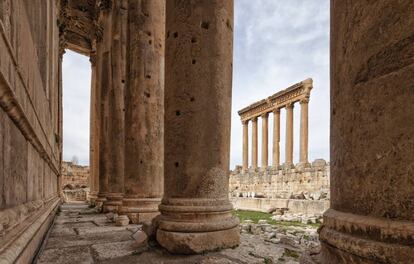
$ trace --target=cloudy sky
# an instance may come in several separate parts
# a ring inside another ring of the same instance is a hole
[[[233,81],[231,160],[231,169],[237,164],[241,164],[242,156],[242,127],[236,111],[256,101],[267,97],[274,93],[309,77],[313,78],[314,82],[309,108],[309,159],[323,158],[329,160],[329,0],[293,0],[289,1],[275,0],[235,0],[234,76]],[[89,164],[89,111],[90,89],[90,65],[87,57],[68,51],[65,55],[63,65],[64,99],[64,160],[71,160],[73,156],[77,156],[80,164]],[[298,162],[299,152],[299,130],[300,104],[295,105],[294,124],[295,135],[294,140],[294,161]],[[285,111],[281,111],[281,160],[284,161],[285,127]],[[269,163],[271,158],[272,135],[270,129],[269,140]],[[269,116],[269,128],[273,127],[273,115]],[[259,140],[261,135],[261,123],[259,118]],[[259,162],[261,146],[259,141]]]

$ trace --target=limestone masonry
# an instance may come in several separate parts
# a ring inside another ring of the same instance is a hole
[[[90,175],[89,166],[82,166],[74,164],[70,162],[62,162],[62,170],[61,168],[62,178],[61,187],[63,198],[66,202],[73,201],[85,201],[89,199],[89,177]]]
[[[39,263],[174,263],[294,263],[292,250],[296,248],[305,253],[301,263],[413,264],[414,257],[414,0],[362,1],[331,0],[330,11],[330,163],[320,160],[310,163],[308,159],[308,104],[313,85],[312,79],[307,79],[239,111],[243,127],[243,166],[229,173],[233,62],[234,0],[0,0],[0,264],[35,262],[40,249]],[[90,175],[88,183],[90,203],[79,208],[63,205],[55,222],[55,216],[64,197],[61,187],[73,188],[72,183],[63,184],[62,173],[73,174],[85,183],[80,168],[65,168],[62,158],[62,61],[66,48],[87,56],[91,63]],[[266,210],[274,214],[272,219],[278,226],[270,227],[264,222],[242,224],[242,235],[233,207]],[[316,221],[303,215],[316,210],[324,211],[322,224],[318,229],[318,240],[314,229],[287,232],[279,220]],[[300,155],[298,164],[293,164],[293,127],[294,109],[300,103]],[[261,146],[268,146],[269,136],[268,117],[274,118],[272,160],[269,164],[268,147],[262,148],[260,166],[258,158],[258,118],[262,119]],[[280,160],[280,111],[286,111],[285,161]],[[314,250],[305,250],[310,237],[321,245]],[[111,260],[111,254],[125,254],[125,259]],[[196,254],[182,261],[182,254]],[[249,139],[252,145],[249,164]],[[48,233],[50,238],[41,246]]]

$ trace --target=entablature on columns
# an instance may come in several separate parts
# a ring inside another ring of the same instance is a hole
[[[290,104],[303,100],[309,100],[310,92],[313,87],[313,79],[309,78],[301,82],[295,84],[266,98],[256,102],[238,111],[242,121],[243,122],[253,119],[273,111],[277,109],[285,107]]]
[[[102,35],[102,27],[97,23],[100,9],[110,4],[110,0],[60,0],[61,8],[59,23],[60,32],[63,39],[61,49],[67,48],[84,55],[89,56],[93,48],[93,44],[94,40],[99,39]]]

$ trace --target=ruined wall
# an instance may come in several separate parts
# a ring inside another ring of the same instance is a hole
[[[324,211],[329,208],[329,201],[330,195],[329,191],[330,179],[330,170],[329,163],[322,159],[318,159],[308,166],[298,166],[285,168],[282,166],[278,168],[268,167],[264,170],[260,168],[256,169],[251,168],[244,173],[241,166],[237,166],[235,170],[231,171],[229,183],[230,198],[235,208],[238,209],[269,212],[276,210],[282,210],[284,214],[300,214],[316,216],[320,217]]]
[[[239,165],[234,171],[231,171],[229,185],[230,183],[230,197],[268,198],[297,199],[316,200],[329,199],[329,163],[322,159],[318,159],[308,166],[300,166],[285,168],[279,168],[267,167],[265,170],[261,169],[251,169],[244,173]]]
[[[90,171],[89,166],[83,166],[74,164],[70,162],[62,162],[62,166],[61,175],[62,175],[61,188],[64,200],[67,201],[85,201],[88,199],[89,191],[89,181]]]
[[[0,259],[12,262],[24,257],[23,250],[34,250],[30,245],[36,242],[36,235],[48,217],[42,218],[43,214],[48,216],[58,202],[58,180],[61,151],[61,134],[60,115],[61,111],[59,81],[59,30],[57,24],[58,7],[56,1],[0,0]],[[13,244],[22,232],[33,239],[26,243],[20,242],[17,247]]]

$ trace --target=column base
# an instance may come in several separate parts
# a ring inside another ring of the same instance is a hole
[[[121,213],[127,215],[132,223],[137,224],[152,220],[155,217],[160,214],[158,207],[161,201],[161,198],[124,198],[122,205]]]
[[[386,219],[340,212],[332,209],[330,209],[324,213],[324,223],[319,232],[322,249],[320,255],[321,263],[362,263],[366,264],[383,263],[411,263],[414,258],[414,247],[412,246],[414,234],[414,222],[404,221],[397,221]]]
[[[162,203],[159,207],[162,214],[159,219],[159,224],[157,232],[157,239],[158,243],[172,253],[185,254],[197,254],[209,251],[233,247],[237,246],[240,242],[240,234],[238,226],[239,220],[232,215],[232,206],[228,199],[185,199],[172,198],[168,199],[163,199]]]
[[[102,209],[103,213],[114,212],[118,213],[119,212],[122,205],[123,194],[121,193],[108,193],[106,197],[106,201],[103,202],[103,206]]]
[[[97,194],[99,193],[95,192],[90,192],[88,196],[88,199],[90,204],[95,206],[97,198],[98,198]]]
[[[95,206],[98,207],[102,208],[103,207],[103,203],[106,201],[106,197],[107,193],[100,193],[102,192],[98,193],[97,199],[95,201]]]
[[[240,232],[238,226],[230,229],[210,232],[193,233],[189,233],[165,231],[160,229],[157,230],[157,240],[160,245],[172,253],[187,254],[199,254],[204,252],[217,250],[219,249],[230,248],[238,246],[240,242]]]

